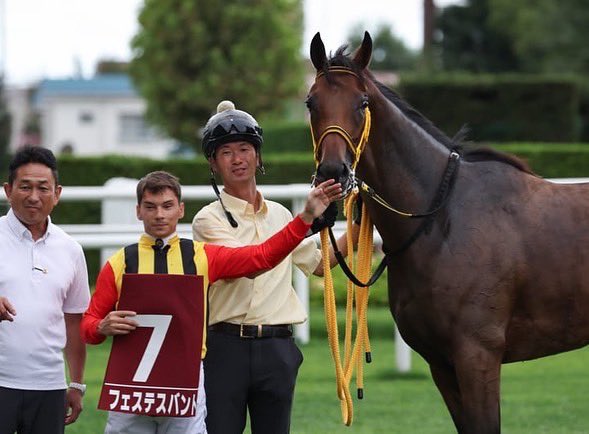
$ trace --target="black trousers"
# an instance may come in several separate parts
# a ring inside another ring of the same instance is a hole
[[[303,360],[302,354],[291,337],[283,338],[263,338],[249,339],[208,330],[207,352],[204,362],[207,415],[206,422],[208,434],[239,434],[244,431],[246,422],[246,410],[249,411],[252,434],[287,434],[290,429],[290,417],[296,379],[299,367]]]
[[[66,413],[65,404],[66,390],[53,390],[45,391],[13,389],[0,387],[0,434],[54,434],[63,434]]]

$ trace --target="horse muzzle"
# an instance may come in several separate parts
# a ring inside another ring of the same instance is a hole
[[[317,185],[329,179],[333,179],[337,182],[341,184],[342,190],[342,200],[351,193],[355,186],[355,177],[354,173],[350,168],[348,164],[344,163],[337,164],[333,163],[320,163],[317,168],[316,172],[314,176],[313,185]]]

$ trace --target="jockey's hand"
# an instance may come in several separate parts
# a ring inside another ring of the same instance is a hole
[[[136,312],[130,311],[122,311],[110,311],[102,320],[99,324],[97,329],[99,333],[106,336],[121,335],[129,334],[129,333],[137,328],[139,324],[134,320],[130,318],[136,316]]]
[[[312,223],[314,219],[322,215],[331,202],[341,199],[342,191],[341,184],[336,182],[332,179],[325,181],[317,186],[312,188],[308,196],[303,212],[298,215],[308,224]]]

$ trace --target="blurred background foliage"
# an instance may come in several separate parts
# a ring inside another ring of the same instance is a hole
[[[471,125],[471,139],[475,141],[543,141],[552,142],[589,141],[589,47],[586,43],[589,2],[578,0],[563,2],[555,0],[467,0],[460,4],[437,9],[433,0],[423,0],[424,9],[432,18],[424,23],[424,50],[410,50],[390,25],[382,24],[370,29],[374,44],[371,70],[391,73],[389,83],[443,130],[452,133],[463,124]],[[132,43],[134,55],[129,70],[140,92],[148,103],[148,118],[159,128],[179,141],[199,149],[200,130],[221,99],[232,99],[238,107],[254,114],[265,130],[285,122],[304,122],[305,111],[302,103],[312,68],[301,51],[302,35],[302,0],[228,0],[221,3],[210,0],[147,0],[139,16],[140,28]],[[366,25],[359,23],[342,43],[351,51],[360,44]],[[269,146],[279,146],[279,140],[265,140]],[[299,134],[300,129],[293,127],[288,133]]]
[[[365,29],[371,32],[374,44],[371,69],[381,74],[381,80],[399,93],[450,137],[465,123],[470,129],[468,141],[496,147],[524,158],[539,175],[547,177],[586,177],[589,171],[589,49],[586,43],[588,34],[589,2],[582,0],[559,1],[555,0],[467,0],[458,4],[435,10],[433,0],[423,0],[424,9],[431,12],[431,29],[425,29],[424,50],[410,50],[390,26],[367,27],[360,22],[343,42],[350,52],[359,44]],[[303,102],[314,70],[302,51],[302,0],[146,0],[139,17],[139,30],[133,41],[133,58],[130,65],[104,65],[119,71],[128,71],[148,105],[148,118],[159,128],[182,143],[200,148],[199,131],[220,100],[231,99],[237,106],[254,114],[264,129],[264,158],[267,174],[258,178],[261,184],[308,183],[314,170],[311,140]],[[207,184],[209,179],[208,163],[202,158],[155,160],[117,156],[82,158],[64,155],[58,160],[63,185],[101,185],[111,177],[123,176],[137,178],[152,170],[168,170],[179,176],[183,184]],[[100,203],[62,203],[54,210],[57,223],[99,223]],[[6,146],[11,125],[0,76],[0,169],[6,169]],[[187,206],[186,223],[202,204],[190,202]]]
[[[164,132],[183,143],[193,144],[198,150],[200,143],[197,131],[206,121],[221,99],[231,99],[239,108],[258,115],[280,111],[282,104],[301,92],[303,81],[303,62],[300,55],[302,40],[302,2],[290,0],[225,0],[221,2],[214,0],[152,0],[146,2],[139,16],[140,29],[132,43],[134,54],[129,70],[140,92],[148,102],[148,118]]]

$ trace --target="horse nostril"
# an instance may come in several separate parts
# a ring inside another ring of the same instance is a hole
[[[324,162],[320,163],[317,169],[317,174],[316,179],[318,183],[322,182],[328,179],[333,179],[338,182],[342,182],[347,179],[350,173],[349,169],[345,163],[336,163]]]
[[[348,165],[344,163],[344,164],[341,165],[343,166],[342,173],[340,176],[340,182],[342,182],[342,183],[350,177],[351,173],[351,171]]]

